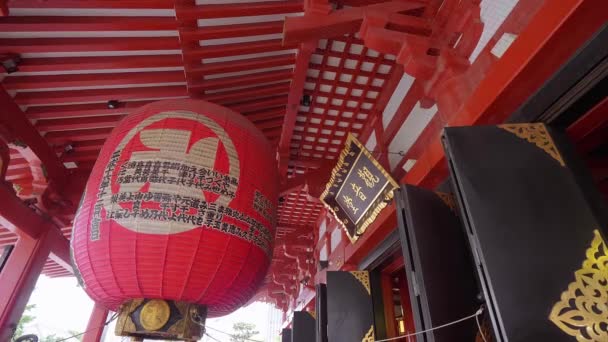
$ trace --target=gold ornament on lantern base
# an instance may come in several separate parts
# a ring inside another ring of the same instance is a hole
[[[200,339],[205,331],[201,326],[205,319],[207,312],[206,307],[185,302],[180,302],[158,299],[134,299],[122,305],[120,309],[115,331],[116,335],[121,336],[129,336],[136,340],[145,338],[150,339],[178,340],[187,341],[195,341]]]
[[[562,294],[559,302],[555,304],[548,318],[560,329],[580,342],[608,341],[608,291],[608,249],[599,231],[595,230],[591,246],[586,252],[586,259],[583,263],[581,268],[575,272],[575,279]]]

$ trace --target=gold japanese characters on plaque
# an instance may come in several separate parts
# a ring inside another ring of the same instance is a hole
[[[341,224],[344,228],[350,240],[354,243],[358,238],[375,219],[379,213],[393,197],[393,191],[399,186],[370,153],[353,135],[349,134],[346,141],[345,146],[332,173],[331,177],[320,199]]]

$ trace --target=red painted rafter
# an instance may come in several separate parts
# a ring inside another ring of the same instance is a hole
[[[71,143],[73,149],[76,153],[81,152],[88,152],[93,151],[98,152],[103,146],[106,140],[101,139],[97,140],[92,140],[76,142]],[[54,149],[56,153],[64,153],[64,146],[58,146]]]
[[[75,142],[94,140],[106,139],[112,131],[112,128],[100,128],[96,129],[77,130],[57,132],[51,132],[46,134],[45,137],[49,144],[58,145]]]
[[[175,53],[175,55],[161,55],[139,56],[135,58],[132,56],[115,56],[93,57],[73,57],[51,58],[24,58],[19,65],[19,70],[23,72],[47,72],[89,70],[120,69],[137,68],[168,68],[183,67],[182,56]]]
[[[287,177],[288,162],[290,158],[290,145],[296,122],[296,118],[299,108],[304,89],[307,73],[309,63],[312,53],[316,47],[316,41],[301,44],[297,57],[287,103],[285,118],[282,132],[280,137],[278,149],[279,173],[280,177]]]
[[[76,90],[72,90],[57,92],[41,91],[43,92],[30,92],[18,93],[15,98],[15,102],[20,105],[44,105],[85,102],[106,102],[110,100],[118,100],[122,101],[155,98],[170,98],[185,97],[188,95],[185,86],[162,86],[160,87],[147,87],[129,88],[107,89]]]
[[[198,60],[205,58],[212,58],[232,56],[268,52],[281,51],[295,48],[295,45],[283,45],[280,39],[273,40],[267,40],[243,43],[227,44],[207,46],[197,46],[184,47],[183,51],[185,59],[189,61]]]
[[[592,0],[565,0],[559,2],[543,4],[503,57],[494,63],[491,68],[459,111],[443,114],[451,117],[447,118],[447,124],[455,126],[502,123],[512,113],[572,56],[605,22],[605,13],[596,10],[602,1]],[[444,181],[448,171],[443,150],[439,136],[444,125],[440,122],[436,129],[427,135],[427,143],[416,163],[400,182],[432,188]],[[358,242],[346,249],[346,262],[357,262],[389,234],[395,228],[395,205],[390,205],[380,215]]]
[[[293,54],[282,54],[284,55],[246,59],[235,61],[221,62],[190,65],[186,66],[186,70],[189,76],[199,76],[243,71],[248,71],[258,69],[291,65],[295,64],[295,58]]]
[[[87,74],[51,75],[19,76],[11,76],[6,78],[3,82],[6,89],[13,90],[38,89],[69,87],[90,87],[131,85],[157,83],[170,83],[185,82],[185,77],[183,71],[161,71],[157,72],[141,72],[119,73]]]
[[[569,127],[567,128],[567,132],[574,142],[577,143],[583,141],[588,136],[603,125],[605,125],[608,120],[608,96],[593,107],[593,108]]]
[[[174,0],[148,0],[144,1],[138,0],[122,0],[118,1],[96,0],[89,0],[85,1],[79,0],[55,0],[51,1],[29,0],[9,0],[9,8],[15,8],[28,9],[30,8],[35,9],[46,8],[59,9],[63,8],[68,9],[174,9]]]
[[[215,90],[233,87],[250,86],[257,84],[261,84],[282,81],[286,81],[290,79],[292,75],[292,70],[278,70],[280,71],[261,72],[252,74],[235,76],[218,78],[214,79],[190,82],[189,88],[191,91],[202,90]]]
[[[234,103],[239,103],[247,100],[260,99],[271,97],[282,94],[288,94],[290,90],[289,81],[282,83],[263,86],[259,86],[251,88],[241,89],[228,91],[215,93],[201,96],[205,100],[223,105],[228,105]]]
[[[78,16],[62,17],[58,16],[48,17],[34,17],[20,16],[18,17],[8,17],[0,21],[0,32],[36,32],[59,31],[63,32],[68,31],[128,31],[135,30],[139,31],[158,30],[177,30],[177,21],[171,17],[108,17],[98,16],[92,17]]]
[[[150,50],[176,50],[180,48],[178,38],[176,37],[122,37],[120,38],[18,38],[6,38],[0,39],[0,45],[3,50],[15,53],[31,53],[54,52],[80,52],[103,51],[127,51]]]
[[[26,117],[30,119],[45,119],[68,118],[75,118],[104,115],[118,115],[127,114],[143,105],[153,102],[155,100],[149,100],[145,101],[120,102],[118,108],[112,109],[108,108],[106,103],[81,104],[73,105],[44,106],[36,107],[29,107],[25,112]]]
[[[420,8],[425,6],[425,2],[419,1],[404,1],[399,0],[374,4],[362,7],[355,7],[337,10],[326,15],[308,14],[302,17],[287,17],[285,21],[283,41],[290,44],[302,42],[314,39],[332,38],[342,36],[353,33],[358,31],[362,23],[366,13],[379,12],[386,16],[389,13],[397,13]]]
[[[257,112],[251,112],[245,115],[250,121],[254,122],[266,120],[276,118],[278,117],[283,118],[285,114],[285,107],[275,107],[277,108],[273,108],[264,110]]]
[[[224,4],[189,6],[176,6],[176,15],[181,20],[190,20],[234,17],[255,16],[277,14],[303,12],[303,2],[299,1],[269,1],[267,2],[252,2],[246,3]]]
[[[10,136],[4,139],[11,141],[18,140],[27,145],[45,167],[48,178],[53,181],[59,186],[63,184],[67,178],[67,171],[61,163],[48,145],[25,116],[21,110],[5,90],[0,87],[0,117],[0,134],[5,130]]]
[[[94,161],[98,158],[99,151],[84,151],[82,152],[75,152],[62,156],[62,161],[65,162],[77,162],[77,163],[85,161]],[[78,164],[80,169],[80,164]]]
[[[245,24],[241,24],[223,25],[202,27],[190,28],[185,28],[180,30],[180,34],[182,41],[189,42],[201,40],[239,37],[259,35],[281,33],[283,28],[283,21],[275,21],[273,22],[265,22]]]
[[[36,122],[35,127],[41,132],[62,131],[82,129],[100,128],[109,127],[115,127],[124,116],[122,115],[113,115],[109,116],[100,116],[81,118],[74,120],[73,118],[40,120]]]
[[[285,104],[287,103],[287,96],[276,96],[274,97],[257,101],[250,101],[232,105],[227,106],[233,110],[243,114],[260,111],[271,108],[280,107],[285,108]]]

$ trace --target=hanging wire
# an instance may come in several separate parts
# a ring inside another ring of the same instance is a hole
[[[447,327],[467,320],[475,317],[476,318],[483,313],[483,307],[480,307],[475,313],[471,315],[452,322],[448,323],[422,331],[396,337],[381,340],[377,340],[374,342],[381,342],[398,340],[404,338],[417,335]],[[485,338],[484,336],[484,340],[485,342]]]
[[[205,335],[212,339],[213,340],[217,342],[222,342],[216,338],[205,332]]]
[[[371,150],[370,153],[375,153],[380,152],[378,153],[394,154],[402,156],[405,156],[405,152],[403,151],[393,152],[389,151]]]
[[[90,331],[96,330],[106,326],[118,317],[118,313],[114,313],[112,317],[99,327],[89,329],[81,333],[77,334],[64,338],[57,340],[53,341],[56,342],[61,342],[66,341],[70,339],[78,337]]]
[[[479,316],[478,314],[475,318],[478,328],[478,330],[481,336],[483,341],[486,342],[487,342],[485,335],[481,327],[479,320]]]
[[[206,329],[210,329],[222,334],[226,335],[232,338],[237,337],[233,334],[229,333],[211,327],[201,322],[201,318],[198,314],[194,314],[190,316],[192,321],[196,324],[200,325],[207,336],[212,337],[206,333]],[[257,342],[264,342],[262,341],[245,338],[244,341]]]

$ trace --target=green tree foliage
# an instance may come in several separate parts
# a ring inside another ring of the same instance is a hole
[[[28,304],[25,309],[23,314],[15,330],[13,337],[13,341],[24,334],[24,326],[29,323],[33,322],[37,318],[31,314],[31,310],[37,306],[34,304]],[[56,334],[52,334],[44,337],[39,337],[39,342],[55,342],[64,339],[64,337],[58,336]],[[76,337],[71,338],[70,341],[82,341],[83,336],[81,335]],[[68,332],[70,336],[78,335],[80,333],[75,331],[69,330]]]
[[[255,325],[250,323],[241,322],[233,323],[233,332],[231,336],[231,342],[248,342],[246,341],[259,333],[259,332],[255,330]]]
[[[15,339],[23,335],[24,331],[24,326],[29,323],[35,320],[35,316],[31,315],[31,310],[35,308],[37,306],[34,304],[28,304],[25,308],[24,312],[15,330],[14,335],[13,335]]]

